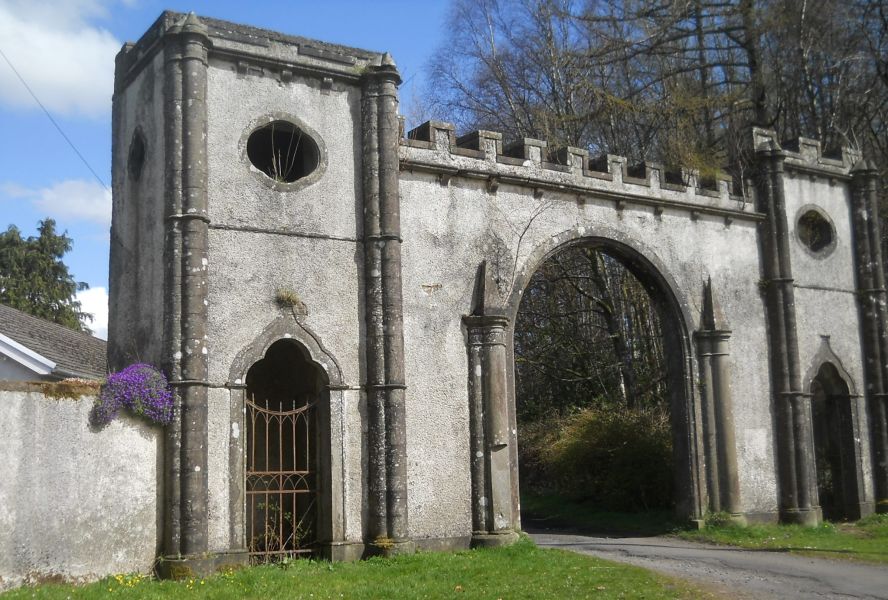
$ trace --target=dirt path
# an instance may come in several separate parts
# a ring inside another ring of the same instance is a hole
[[[753,551],[730,547],[699,544],[667,537],[597,537],[530,528],[529,534],[539,546],[563,549],[635,565],[702,584],[706,588],[717,590],[731,598],[750,599],[888,599],[888,567],[799,556],[783,552]]]

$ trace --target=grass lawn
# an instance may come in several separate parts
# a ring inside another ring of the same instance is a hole
[[[113,597],[139,599],[188,598],[251,599],[285,598],[324,599],[389,599],[440,598],[528,599],[633,598],[658,599],[711,597],[704,592],[687,584],[656,575],[642,569],[557,550],[539,549],[527,538],[508,548],[474,550],[455,553],[421,553],[389,559],[376,558],[355,563],[332,563],[296,560],[287,567],[265,566],[239,570],[204,579],[180,582],[157,581],[137,576],[110,577],[90,585],[44,585],[19,589],[0,595],[3,600],[40,598],[55,599],[85,599]]]
[[[771,525],[740,527],[727,525],[721,526],[709,526],[697,531],[683,531],[676,534],[683,539],[727,544],[754,549],[787,551],[802,553],[810,555],[888,563],[888,513],[868,517],[854,523],[825,523],[815,528],[789,525]]]

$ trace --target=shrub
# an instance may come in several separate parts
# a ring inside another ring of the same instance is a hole
[[[592,503],[606,510],[635,511],[671,507],[673,480],[671,430],[668,413],[661,410],[639,410],[586,408],[567,417],[529,425],[522,429],[521,450],[522,481],[531,491],[560,494]]]
[[[96,423],[103,425],[109,423],[116,418],[122,408],[125,408],[134,415],[142,417],[152,422],[164,425],[169,424],[173,417],[173,395],[166,378],[162,372],[149,364],[140,363],[131,365],[116,373],[110,374],[93,409],[93,417]]]

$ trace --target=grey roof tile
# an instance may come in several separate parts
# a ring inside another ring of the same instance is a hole
[[[106,351],[106,342],[89,334],[78,332],[7,306],[0,304],[0,333],[57,364],[56,371],[64,371],[63,376],[76,376],[95,379],[104,378],[107,372]]]

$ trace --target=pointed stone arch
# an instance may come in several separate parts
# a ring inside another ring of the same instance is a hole
[[[811,419],[813,454],[811,462],[813,470],[812,480],[816,482],[819,504],[824,518],[828,520],[855,520],[874,512],[874,503],[866,484],[865,463],[868,457],[866,411],[862,396],[857,393],[854,380],[830,345],[829,336],[821,336],[821,343],[805,375],[804,388],[811,405]]]
[[[323,373],[324,387],[318,406],[318,420],[320,448],[318,528],[317,536],[321,554],[332,557],[345,540],[344,481],[342,475],[342,414],[346,387],[338,361],[324,346],[320,338],[295,316],[283,315],[270,322],[254,340],[240,351],[232,362],[227,385],[230,391],[231,433],[229,450],[230,478],[229,488],[230,532],[231,546],[240,550],[246,548],[246,505],[244,445],[246,436],[245,417],[246,376],[251,367],[263,358],[274,344],[283,340],[291,340],[310,363]]]
[[[342,371],[338,363],[331,353],[324,347],[319,337],[297,319],[288,315],[284,315],[277,318],[267,325],[259,335],[247,346],[240,351],[233,362],[229,374],[229,386],[243,385],[245,376],[251,365],[262,358],[273,343],[281,339],[293,339],[301,344],[309,353],[311,360],[320,366],[327,375],[330,386],[343,386]]]
[[[830,336],[826,335],[822,335],[819,347],[812,360],[803,378],[805,389],[809,389],[812,382],[817,375],[822,366],[827,363],[831,364],[836,370],[838,375],[847,386],[851,397],[859,397],[855,383],[853,378],[839,357],[833,350],[830,343]]]

